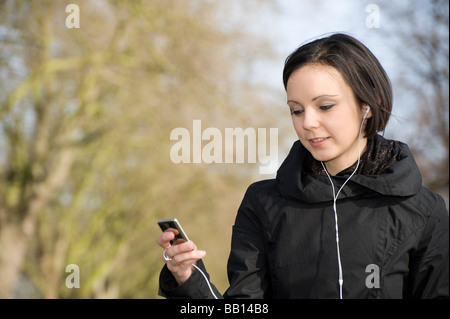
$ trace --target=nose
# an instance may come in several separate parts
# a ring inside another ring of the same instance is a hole
[[[320,122],[318,114],[312,109],[306,109],[304,112],[303,120],[302,125],[303,129],[308,130],[314,129],[320,126]]]

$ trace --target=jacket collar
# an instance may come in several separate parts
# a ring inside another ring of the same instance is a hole
[[[422,184],[422,180],[420,172],[408,146],[401,142],[386,139],[377,134],[368,144],[366,152],[361,156],[361,163],[357,172],[346,185],[341,192],[339,199],[372,194],[374,192],[388,196],[411,196],[418,192]],[[277,187],[281,194],[285,197],[311,203],[327,201],[332,200],[332,191],[330,183],[320,165],[303,146],[300,141],[296,141],[287,157],[279,169],[276,176]],[[354,165],[332,177],[335,187],[340,187],[354,169]]]

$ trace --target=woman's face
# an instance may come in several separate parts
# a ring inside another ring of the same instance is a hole
[[[355,163],[358,158],[358,137],[365,110],[358,106],[352,91],[337,70],[331,66],[310,64],[302,67],[294,71],[289,78],[287,84],[287,94],[288,104],[291,109],[293,124],[300,141],[316,160],[325,162],[329,174],[335,175]],[[362,131],[360,150],[364,151],[367,141]],[[370,111],[367,117],[371,116]]]

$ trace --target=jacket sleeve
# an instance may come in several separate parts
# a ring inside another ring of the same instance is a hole
[[[246,193],[238,211],[232,234],[231,250],[227,268],[230,286],[223,297],[227,298],[250,298],[254,299],[269,298],[271,293],[269,285],[264,238],[264,228],[260,219],[260,211],[254,183],[254,185],[250,186]]]
[[[252,298],[257,299],[270,297],[270,291],[267,276],[267,272],[265,252],[265,247],[263,237],[263,229],[258,217],[258,203],[255,197],[254,187],[250,186],[246,193],[238,211],[233,231],[232,237],[231,250],[227,267],[230,286],[223,297],[211,283],[211,287],[218,298]],[[196,268],[189,279],[181,285],[177,284],[175,279],[166,266],[164,266],[160,274],[159,283],[159,295],[166,298],[172,298],[201,299],[214,298],[203,275]],[[196,265],[203,271],[209,282],[209,276],[201,259]]]
[[[412,255],[410,261],[410,273],[409,273],[407,297],[428,299],[435,298],[449,298],[449,216],[443,199],[440,196],[437,203],[430,216],[426,225],[420,242],[417,248]]]
[[[210,283],[210,279],[202,260],[199,260],[196,265],[202,270],[202,273],[195,268],[191,276],[186,282],[181,285],[178,285],[174,277],[165,264],[160,274],[159,285],[159,295],[169,299],[215,299],[214,294],[219,299],[223,298],[214,285]],[[206,278],[202,277],[204,273]]]

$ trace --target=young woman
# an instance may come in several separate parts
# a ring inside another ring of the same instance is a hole
[[[249,187],[239,209],[233,229],[231,251],[228,263],[229,288],[222,297],[231,298],[449,298],[448,276],[449,234],[448,212],[441,197],[422,186],[421,174],[407,145],[401,142],[386,139],[377,133],[384,131],[392,110],[392,93],[389,79],[379,62],[365,46],[353,37],[343,34],[335,34],[303,45],[287,58],[283,74],[283,80],[294,127],[299,138],[278,171],[275,179],[256,182]],[[165,265],[160,275],[160,295],[170,298],[222,298],[210,281],[201,259],[206,252],[198,250],[193,242],[169,245],[177,232],[172,229],[161,234],[157,241],[164,250]]]

